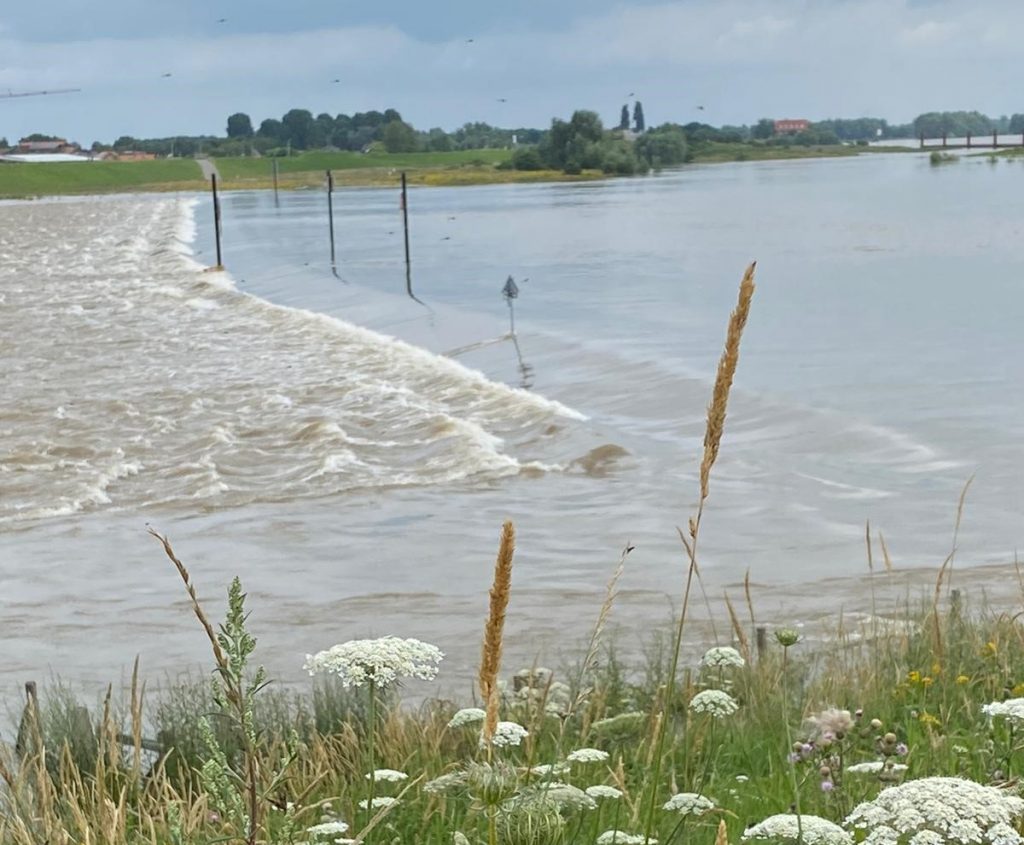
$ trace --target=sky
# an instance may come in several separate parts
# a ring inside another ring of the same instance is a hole
[[[181,134],[224,134],[227,115],[242,110],[257,123],[296,107],[333,114],[394,107],[417,128],[451,128],[476,120],[507,127],[543,127],[579,108],[594,109],[609,123],[617,123],[621,106],[633,96],[642,101],[648,126],[664,122],[752,123],[761,117],[811,118],[877,116],[899,123],[931,110],[977,109],[995,116],[1024,111],[1024,95],[1014,94],[1024,11],[1022,0],[618,0],[436,0],[174,0],[51,0],[0,5],[0,93],[73,87],[82,93],[0,100],[0,138],[42,132],[89,143],[124,136],[157,137]]]

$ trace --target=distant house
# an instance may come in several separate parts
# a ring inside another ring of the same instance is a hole
[[[783,119],[774,121],[774,131],[776,135],[797,133],[805,131],[810,128],[810,121],[803,119]]]
[[[21,139],[13,152],[21,155],[40,154],[59,154],[72,155],[81,153],[81,147],[75,143],[70,143],[64,139],[57,139],[44,141]]]

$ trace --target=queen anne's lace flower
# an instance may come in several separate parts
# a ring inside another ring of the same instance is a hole
[[[490,742],[497,747],[519,746],[524,738],[529,735],[528,731],[522,726],[516,723],[507,721],[499,721]],[[486,743],[482,735],[480,741],[480,746],[484,747]]]
[[[886,845],[908,837],[912,845],[937,845],[937,840],[929,834],[937,834],[943,843],[961,843],[965,845],[1024,845],[1024,840],[1012,825],[1024,814],[1024,800],[999,789],[954,777],[929,777],[885,788],[874,800],[858,805],[846,819],[846,824],[867,832],[865,842],[869,845]]]
[[[406,780],[409,774],[403,772],[391,769],[379,769],[372,772],[373,780],[380,782],[398,782]],[[367,780],[371,780],[371,772],[364,775]]]
[[[397,803],[399,799],[389,796],[380,796],[372,798],[372,809],[376,810],[377,809],[385,808]],[[365,799],[358,802],[358,806],[362,809],[366,810],[368,807],[368,801]]]
[[[989,717],[1003,717],[1018,723],[1024,722],[1024,698],[1016,698],[1003,701],[993,702],[982,706],[981,709],[983,714]]]
[[[604,762],[610,757],[609,753],[602,750],[591,748],[581,748],[570,752],[567,756],[568,761],[576,763],[581,763]]]
[[[618,789],[612,786],[599,784],[590,786],[585,789],[586,794],[597,800],[610,799],[614,800],[622,797],[623,793]]]
[[[433,681],[438,671],[438,664],[443,658],[443,653],[434,646],[415,639],[404,639],[396,637],[385,637],[377,639],[355,640],[339,644],[313,655],[307,655],[305,667],[311,675],[319,673],[336,674],[344,687],[358,687],[372,681],[378,688],[384,688],[400,678],[416,678]]]
[[[423,784],[423,791],[432,794],[440,794],[457,788],[465,785],[466,781],[466,773],[462,771],[457,771],[442,775]]]
[[[569,764],[565,762],[557,762],[552,764],[540,764],[532,767],[528,770],[532,775],[545,776],[556,774],[564,774],[570,770]]]
[[[340,835],[348,831],[349,825],[340,819],[326,822],[307,828],[306,832],[314,837],[325,836],[336,834]]]
[[[652,838],[647,840],[643,834],[632,834],[616,830],[608,830],[601,834],[596,841],[596,845],[644,845],[644,843],[650,843],[650,845],[657,845],[657,840]]]
[[[466,725],[481,722],[486,718],[486,712],[480,708],[465,708],[457,711],[448,723],[448,728],[455,728],[462,727]]]
[[[560,806],[565,807],[583,809],[595,809],[597,805],[596,801],[583,790],[569,784],[556,782],[542,786],[538,789],[544,797]]]
[[[688,707],[695,713],[707,713],[715,718],[723,718],[734,714],[738,709],[738,704],[727,692],[715,689],[710,689],[697,693],[691,700]]]
[[[728,646],[721,646],[711,648],[705,652],[700,662],[701,667],[708,668],[741,667],[745,666],[745,660],[736,649]]]
[[[880,774],[886,767],[885,762],[881,761],[869,761],[848,766],[845,770],[847,773],[864,774]],[[908,766],[904,764],[893,763],[887,770],[895,774],[901,774],[907,771]]]
[[[679,793],[674,795],[663,805],[663,809],[677,813],[683,816],[699,816],[711,810],[716,806],[712,800],[696,793]]]
[[[743,840],[759,839],[791,841],[796,842],[799,838],[807,845],[853,845],[853,837],[839,826],[828,820],[814,815],[802,815],[798,817],[792,814],[779,814],[767,818],[761,822],[747,829],[742,836]]]

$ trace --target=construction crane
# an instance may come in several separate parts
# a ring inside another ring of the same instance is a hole
[[[46,95],[80,92],[83,89],[75,88],[68,88],[66,89],[58,89],[23,92],[14,92],[9,90],[5,93],[0,93],[0,99],[7,99]]]

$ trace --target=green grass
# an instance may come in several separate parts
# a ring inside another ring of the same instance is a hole
[[[310,152],[276,159],[280,174],[319,172],[328,170],[379,169],[421,169],[456,168],[476,166],[492,167],[508,159],[512,155],[510,150],[471,150],[451,152],[397,153],[373,152],[366,154],[354,152]],[[215,163],[225,182],[244,180],[266,180],[270,178],[274,159],[264,158],[216,158]]]
[[[862,154],[916,151],[905,147],[878,147],[847,145],[791,146],[775,146],[753,143],[738,143],[703,142],[692,145],[690,150],[691,160],[700,163],[714,163],[746,161],[783,160],[813,158],[848,157]]]
[[[202,176],[198,162],[188,159],[163,159],[134,162],[40,163],[0,163],[0,198],[16,198],[40,195],[86,194],[136,190],[170,190],[203,187]]]

